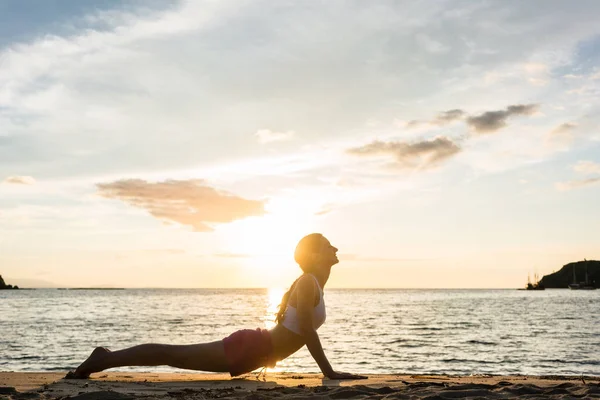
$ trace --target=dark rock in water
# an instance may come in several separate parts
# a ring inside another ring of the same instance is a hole
[[[1,275],[0,276],[0,290],[9,289],[19,289],[19,287],[15,285],[15,286],[9,284],[7,285]]]
[[[552,274],[544,276],[539,282],[546,288],[568,288],[568,284],[585,282],[587,269],[588,284],[597,288],[600,286],[600,261],[592,260],[585,261],[582,261],[570,263],[565,265],[558,271]],[[577,282],[574,282],[574,275],[575,275]]]

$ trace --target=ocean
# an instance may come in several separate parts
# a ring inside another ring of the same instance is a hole
[[[459,374],[600,375],[600,291],[548,290],[544,291],[476,290],[326,289],[327,321],[318,331],[327,356],[335,370],[359,373]],[[142,343],[190,344],[221,339],[239,328],[273,327],[274,314],[283,293],[282,289],[161,289],[82,290],[39,289],[35,290],[0,291],[0,371],[66,371],[75,367],[97,346],[105,346],[114,350]],[[307,373],[320,371],[304,347],[290,358],[279,362],[273,371]],[[146,371],[179,371],[169,367],[134,367],[119,370]]]

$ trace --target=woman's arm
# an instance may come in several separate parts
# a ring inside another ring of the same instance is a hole
[[[305,340],[306,345],[310,353],[317,363],[319,367],[325,376],[331,379],[365,379],[365,376],[355,375],[347,373],[335,372],[331,366],[324,352],[318,335],[313,325],[314,300],[315,294],[315,282],[311,279],[303,278],[298,281],[296,292],[297,298],[297,310],[300,329]]]

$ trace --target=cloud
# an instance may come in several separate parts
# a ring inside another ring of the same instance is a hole
[[[410,129],[418,127],[426,123],[425,121],[415,120],[404,121],[400,120],[396,120],[396,125],[403,128]]]
[[[439,113],[435,119],[431,122],[437,125],[445,125],[455,120],[460,119],[466,115],[465,111],[458,109],[451,110]]]
[[[315,211],[315,215],[319,216],[328,214],[335,210],[338,206],[338,204],[331,203],[327,203],[322,205],[321,209],[316,212]]]
[[[547,80],[539,78],[535,78],[531,77],[529,79],[528,77],[528,82],[535,86],[545,86],[548,82]]]
[[[545,139],[547,143],[557,145],[563,146],[567,146],[571,143],[574,138],[575,131],[578,126],[576,123],[567,122],[561,124],[552,130],[548,133]]]
[[[549,82],[550,76],[550,70],[547,64],[540,63],[527,63],[522,67],[528,76],[527,80],[531,85],[538,86],[545,86]]]
[[[260,143],[268,143],[278,141],[283,141],[291,139],[295,135],[294,131],[280,132],[276,132],[266,129],[261,129],[254,134],[258,139]]]
[[[397,165],[403,168],[415,168],[417,167],[426,169],[434,167],[453,156],[461,151],[460,147],[450,139],[441,135],[435,138],[412,143],[395,141],[386,142],[380,141],[376,141],[360,147],[348,149],[347,153],[359,156],[370,156],[391,155],[396,159]]]
[[[575,180],[564,182],[560,182],[555,184],[556,189],[560,191],[566,191],[583,187],[595,185],[600,183],[600,177],[593,177],[595,178],[590,178],[579,180]]]
[[[523,65],[523,69],[527,72],[531,74],[540,74],[540,73],[544,74],[548,72],[549,70],[548,66],[544,64],[540,63],[527,63]]]
[[[520,115],[530,115],[536,112],[539,108],[539,104],[528,104],[524,105],[520,104],[521,105],[509,105],[505,110],[489,111],[479,115],[467,118],[467,124],[473,128],[475,132],[481,134],[492,133],[507,126],[507,119],[513,116]]]
[[[575,134],[578,127],[578,124],[570,122],[566,122],[561,124],[547,133],[544,138],[545,144],[549,146],[549,148],[560,149],[567,149],[571,144],[575,138]]]
[[[418,34],[415,39],[420,48],[424,49],[426,52],[434,54],[440,54],[449,52],[452,49],[438,41],[434,40],[430,37],[424,34]]]
[[[600,174],[600,164],[590,161],[580,161],[575,165],[573,166],[573,170],[580,173],[585,174]]]
[[[4,183],[9,184],[13,184],[32,185],[36,183],[36,182],[34,178],[30,176],[8,176],[3,182]]]
[[[495,131],[507,125],[506,121],[510,116],[517,115],[528,115],[532,114],[538,109],[538,105],[532,104],[527,105],[514,105],[508,106],[505,110],[491,111],[475,116],[471,116],[467,118],[467,124],[474,128],[478,133],[485,133]],[[415,128],[424,124],[439,126],[443,126],[449,124],[454,121],[462,119],[467,116],[467,112],[461,109],[453,109],[441,112],[430,121],[416,120],[411,120],[403,123],[402,126],[408,129]]]
[[[600,79],[600,71],[596,72],[590,76],[591,81],[592,80],[596,80]]]
[[[10,36],[0,55],[0,108],[0,131],[26,143],[0,149],[0,165],[38,177],[71,177],[75,175],[124,174],[130,171],[188,168],[227,158],[244,158],[261,154],[259,146],[229,146],[230,142],[246,143],[257,139],[252,134],[263,128],[291,127],[302,134],[297,140],[312,144],[320,136],[335,136],[351,131],[368,119],[391,120],[400,108],[415,115],[427,104],[440,111],[456,105],[488,104],[501,96],[523,99],[538,99],[538,90],[503,81],[497,86],[482,87],[481,77],[496,70],[511,70],[531,61],[525,70],[538,75],[564,65],[564,57],[572,57],[578,45],[598,31],[590,4],[572,4],[540,21],[538,8],[532,5],[491,3],[475,7],[469,4],[419,4],[409,9],[393,2],[371,7],[350,3],[286,7],[273,3],[248,2],[241,5],[224,2],[184,1],[174,3],[165,10],[145,11],[146,6],[89,15],[83,20],[65,19],[71,29],[55,31],[51,26],[22,43],[10,43]],[[549,85],[549,101],[565,94]],[[156,147],[165,150],[162,157],[154,157]],[[476,25],[470,21],[493,21]],[[210,132],[221,132],[218,140]],[[20,150],[27,143],[29,151]]]
[[[583,187],[595,185],[600,183],[600,164],[590,161],[580,161],[571,168],[578,173],[588,175],[598,175],[589,178],[569,181],[565,182],[559,182],[555,184],[556,189],[562,191],[566,191]]]
[[[552,136],[553,135],[569,135],[576,127],[577,129],[577,124],[573,123],[563,123],[556,128],[551,131]]]
[[[435,117],[431,121],[419,120],[407,120],[409,121],[397,120],[395,122],[396,126],[407,129],[411,129],[419,127],[425,125],[430,125],[443,126],[448,124],[454,121],[462,118],[466,115],[465,111],[458,109],[454,109],[442,112],[441,112]]]
[[[202,232],[211,231],[213,224],[225,223],[251,216],[265,215],[264,205],[263,201],[249,200],[206,186],[202,180],[169,180],[162,182],[153,183],[138,179],[130,179],[97,184],[100,196],[107,198],[120,200],[130,205],[146,210],[153,216],[164,221],[190,226],[196,231]]]

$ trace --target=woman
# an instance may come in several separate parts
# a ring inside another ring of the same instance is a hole
[[[339,262],[336,254],[338,250],[322,235],[315,233],[302,238],[296,247],[294,258],[304,272],[293,284],[290,289],[283,297],[276,319],[277,325],[271,330],[257,328],[240,330],[221,340],[208,343],[187,345],[144,344],[113,352],[103,347],[96,348],[88,358],[75,371],[67,374],[66,378],[87,379],[90,374],[110,368],[126,366],[145,366],[168,365],[173,367],[211,372],[229,372],[232,377],[243,374],[264,366],[274,366],[277,361],[284,359],[297,351],[305,345],[325,376],[331,379],[364,379],[364,376],[334,371],[324,353],[317,331],[325,319],[325,307],[322,289],[328,280],[332,266]]]

